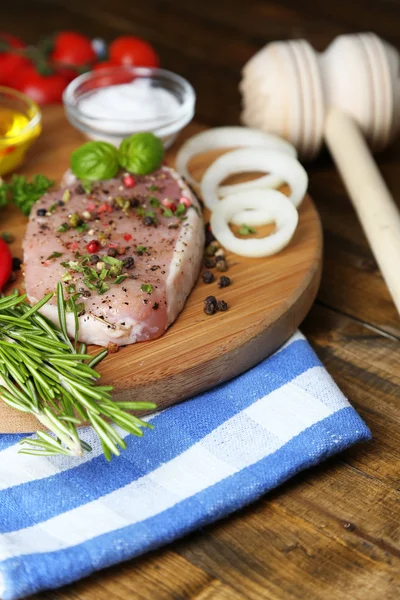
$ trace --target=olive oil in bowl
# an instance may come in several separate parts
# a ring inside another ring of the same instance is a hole
[[[16,169],[22,162],[28,149],[41,132],[41,114],[37,105],[31,100],[26,95],[6,87],[0,87],[0,176]]]

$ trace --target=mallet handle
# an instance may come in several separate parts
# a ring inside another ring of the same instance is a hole
[[[398,311],[400,314],[400,213],[387,187],[358,126],[351,117],[338,109],[333,108],[328,113],[325,124],[325,140],[343,180],[380,269]]]

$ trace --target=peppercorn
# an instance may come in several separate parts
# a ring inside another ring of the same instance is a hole
[[[204,301],[206,302],[204,303],[214,304],[212,305],[216,306],[217,301],[215,296],[211,295],[209,296],[207,296]]]
[[[74,228],[77,227],[82,224],[82,219],[81,217],[77,212],[73,213],[69,216],[69,225]]]
[[[87,251],[91,254],[94,254],[99,251],[101,247],[100,243],[96,240],[93,240],[89,242],[86,247]]]
[[[85,190],[82,184],[78,184],[75,189],[75,193],[80,195],[85,194]]]
[[[218,287],[220,288],[224,288],[230,285],[231,283],[231,281],[229,277],[225,276],[221,276],[219,280]]]
[[[109,248],[107,251],[107,255],[111,257],[116,257],[117,253],[116,249],[114,248]]]
[[[133,176],[129,174],[126,174],[123,178],[123,183],[126,188],[131,188],[135,186],[135,180]]]
[[[204,310],[205,314],[210,315],[216,314],[215,313],[217,309],[217,301],[215,297],[213,296],[209,296],[205,298],[204,303]]]
[[[202,278],[204,283],[209,284],[213,282],[215,278],[214,279],[214,274],[210,271],[207,270],[202,273]]]
[[[148,226],[155,225],[156,223],[154,218],[150,216],[145,216],[143,220],[144,225]]]
[[[128,269],[132,268],[134,265],[134,258],[132,257],[126,257],[123,261],[123,266]]]
[[[135,208],[139,206],[139,200],[136,198],[132,198],[130,201],[130,203],[131,207]]]
[[[216,240],[216,239],[210,228],[210,224],[206,222],[205,227],[205,245],[208,246],[214,241]]]
[[[216,262],[216,269],[220,272],[225,272],[228,270],[228,266],[226,261],[225,258],[223,258],[219,257]]]
[[[214,268],[216,265],[216,260],[214,257],[210,257],[206,256],[204,259],[204,263],[205,267],[210,268]]]
[[[21,264],[22,264],[22,260],[21,259],[17,257],[13,257],[12,260],[12,271],[16,271],[20,270]]]
[[[219,247],[220,247],[218,242],[216,241],[212,241],[205,249],[205,255],[208,256],[214,256]]]
[[[99,263],[100,257],[97,255],[95,254],[90,257],[90,263],[92,264],[96,264],[98,261]]]
[[[228,304],[223,300],[218,300],[216,305],[216,309],[223,312],[227,310],[228,308]]]
[[[43,217],[46,216],[47,212],[47,210],[42,208],[41,209],[37,209],[37,213],[36,211],[37,216]]]
[[[159,303],[155,302],[152,307],[153,310],[157,310],[159,307]]]

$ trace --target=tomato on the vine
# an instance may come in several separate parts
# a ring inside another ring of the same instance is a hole
[[[54,47],[50,58],[55,62],[63,63],[68,65],[81,66],[87,65],[93,63],[96,59],[96,54],[92,46],[91,40],[88,37],[78,33],[70,31],[65,31],[57,34],[54,39]]]
[[[143,39],[131,36],[121,36],[113,41],[109,47],[109,56],[111,61],[124,65],[128,65],[150,67],[159,67],[159,57],[151,45]]]
[[[25,47],[24,43],[18,38],[12,35],[5,33],[0,33],[0,85],[12,86],[14,75],[20,69],[30,64],[29,60],[21,54],[16,53],[12,53],[12,49],[16,50],[20,50]]]
[[[68,79],[63,75],[56,73],[48,75],[43,75],[38,72],[33,65],[31,65],[20,70],[14,79],[13,86],[16,89],[26,94],[39,104],[43,104],[60,103],[62,99],[62,94],[65,88],[68,84]]]

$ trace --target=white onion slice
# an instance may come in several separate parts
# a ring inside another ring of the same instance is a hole
[[[292,202],[283,194],[276,190],[250,190],[252,191],[233,194],[225,198],[218,203],[210,218],[211,229],[216,238],[224,248],[238,255],[249,257],[263,257],[275,254],[288,245],[296,229],[298,221],[298,213]],[[229,227],[229,222],[232,222],[234,215],[246,208],[267,211],[270,221],[276,222],[276,231],[267,237],[261,238],[242,239],[235,236]]]
[[[205,173],[201,183],[201,195],[206,206],[212,211],[219,203],[218,186],[228,176],[236,173],[254,171],[267,171],[277,176],[286,182],[291,188],[290,200],[295,207],[299,206],[306,192],[308,184],[308,175],[297,159],[284,153],[264,148],[243,148],[229,152],[215,160]],[[240,222],[243,222],[243,216],[239,216]],[[250,183],[255,183],[260,180],[256,180]],[[236,217],[235,223],[239,222]]]
[[[253,147],[263,147],[278,150],[291,156],[296,157],[297,153],[293,145],[276,135],[263,132],[255,129],[238,126],[231,127],[219,127],[204,131],[194,135],[181,146],[176,158],[176,169],[192,186],[199,186],[200,184],[190,173],[188,169],[188,165],[190,161],[195,155],[212,150],[227,148],[255,146]],[[274,187],[278,178],[262,177],[263,180],[258,187]],[[244,187],[228,186],[223,187],[221,193],[225,195],[232,192],[233,188],[239,191]],[[246,186],[249,184],[236,184],[239,186]]]

